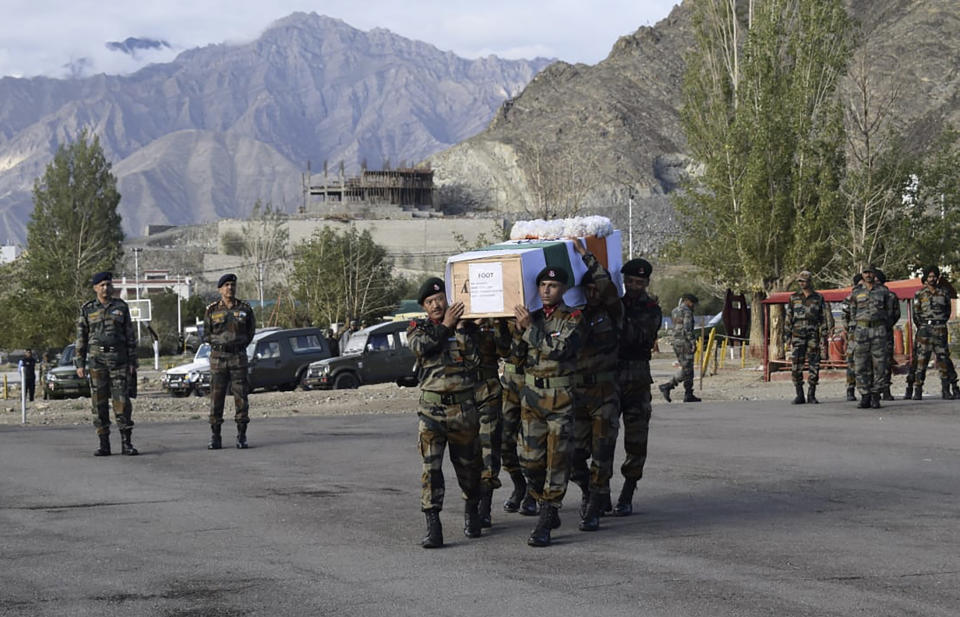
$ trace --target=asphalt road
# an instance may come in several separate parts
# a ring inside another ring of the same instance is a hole
[[[0,427],[0,616],[231,616],[254,615],[421,616],[425,615],[674,616],[956,616],[960,611],[960,406],[953,401],[893,402],[877,412],[839,403],[795,407],[783,401],[656,405],[646,476],[634,501],[640,512],[628,518],[604,518],[599,533],[576,530],[577,487],[569,492],[553,547],[536,549],[524,544],[535,520],[496,511],[494,528],[475,541],[462,537],[461,499],[452,493],[442,516],[448,547],[430,551],[418,547],[424,524],[418,507],[420,475],[414,416],[304,417],[255,421],[250,427],[250,450],[206,451],[207,430],[203,422],[143,424],[134,435],[142,456],[94,458],[95,438],[91,426]]]

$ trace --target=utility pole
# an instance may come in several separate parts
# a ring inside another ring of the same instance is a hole
[[[631,260],[633,259],[633,204],[632,191],[629,192],[628,199],[628,245],[629,243],[628,252],[628,259]]]
[[[140,296],[139,261],[139,255],[143,249],[139,247],[135,247],[133,250],[135,258],[135,296],[136,296],[138,311],[140,308],[139,304]],[[140,318],[137,321],[137,340],[139,344],[141,335],[140,326]]]

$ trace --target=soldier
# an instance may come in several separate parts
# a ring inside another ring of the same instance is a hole
[[[477,321],[477,342],[479,357],[479,365],[477,379],[478,385],[475,393],[479,422],[479,436],[482,454],[481,495],[479,508],[481,527],[488,528],[492,526],[491,511],[493,491],[502,486],[499,477],[501,462],[502,399],[503,393],[498,371],[498,347],[494,319],[482,319]]]
[[[567,289],[569,275],[564,269],[547,266],[535,277],[543,307],[532,313],[521,305],[515,306],[515,317],[522,339],[527,345],[527,356],[524,363],[525,385],[522,396],[521,424],[523,439],[521,458],[528,482],[528,489],[537,500],[540,508],[538,523],[528,539],[528,545],[539,547],[548,546],[551,541],[551,530],[560,527],[559,511],[567,488],[572,441],[573,419],[573,387],[578,355],[583,343],[582,313],[563,304],[563,295]]]
[[[791,294],[786,307],[785,324],[785,331],[790,335],[792,348],[791,361],[792,376],[796,392],[793,404],[818,403],[816,396],[822,347],[822,341],[833,326],[833,320],[829,305],[819,293],[813,290],[811,272],[804,270],[798,276],[799,291]],[[805,400],[803,389],[803,369],[805,361],[809,364],[808,375],[808,392]]]
[[[907,377],[907,399],[921,400],[927,367],[931,354],[935,354],[937,367],[941,377],[941,394],[943,399],[955,399],[958,392],[956,371],[950,355],[947,339],[947,323],[951,314],[951,302],[949,292],[941,286],[939,268],[932,266],[925,269],[923,273],[924,286],[915,293],[913,308],[913,320],[916,327],[916,337],[911,371]]]
[[[619,356],[619,372],[621,392],[621,408],[623,420],[625,459],[621,467],[624,483],[617,503],[613,511],[614,516],[626,516],[632,514],[632,498],[638,481],[642,478],[647,452],[649,425],[652,413],[650,359],[662,321],[662,312],[657,298],[647,292],[652,271],[652,265],[644,259],[635,259],[627,262],[620,271],[624,276],[625,295],[622,300],[624,313]]]
[[[845,335],[846,386],[846,401],[856,401],[856,391],[855,354],[855,337],[856,323],[851,319],[850,308],[852,300],[853,289],[859,285],[862,279],[862,275],[858,272],[853,279],[851,294],[846,297],[841,305],[842,323]]]
[[[574,396],[573,455],[571,465],[571,480],[582,489],[579,530],[584,531],[597,531],[604,505],[610,503],[610,479],[613,473],[613,460],[619,429],[620,395],[617,378],[620,330],[623,309],[616,286],[612,282],[609,274],[579,240],[574,240],[574,248],[588,268],[580,283],[586,295],[587,303],[583,310],[583,344],[577,363],[577,376]],[[587,467],[587,458],[591,459],[590,468]]]
[[[527,344],[523,341],[515,319],[496,319],[495,325],[497,336],[498,355],[503,358],[502,395],[501,455],[502,469],[509,474],[514,485],[512,493],[503,503],[503,511],[510,513],[518,512],[523,515],[532,516],[538,514],[536,501],[528,490],[518,454],[518,440],[521,418],[521,398],[524,385],[524,364],[527,354]]]
[[[882,270],[877,269],[876,274],[877,282],[885,289],[888,296],[887,300],[888,304],[891,308],[887,337],[887,364],[884,377],[884,386],[881,396],[882,400],[890,401],[894,400],[891,390],[891,384],[892,370],[895,363],[894,358],[894,327],[899,320],[901,315],[899,300],[896,295],[886,287],[886,277]]]
[[[697,296],[687,293],[682,295],[678,306],[672,311],[671,316],[673,323],[673,347],[681,368],[669,382],[660,385],[659,389],[667,402],[671,402],[670,391],[679,384],[683,383],[685,391],[683,402],[702,402],[693,393],[694,371],[693,364],[695,349],[694,322],[693,308],[698,302]]]
[[[887,335],[893,310],[887,290],[876,281],[876,270],[871,264],[863,268],[861,284],[853,289],[850,303],[851,319],[856,323],[855,340],[855,366],[857,385],[861,395],[860,408],[879,408],[881,395],[884,387],[887,359]]]
[[[19,366],[21,373],[22,387],[29,401],[33,403],[35,394],[36,372],[36,360],[33,355],[32,350],[25,350],[25,357],[20,361]]]
[[[236,448],[247,449],[247,429],[249,421],[248,404],[249,391],[247,345],[252,341],[256,328],[254,311],[250,305],[236,298],[237,276],[231,273],[219,277],[218,288],[221,299],[208,305],[205,310],[203,333],[204,341],[210,344],[210,414],[211,438],[207,448],[212,450],[221,449],[222,445],[221,431],[226,393],[228,386],[234,398],[235,420],[237,429]]]
[[[430,278],[420,287],[418,300],[428,317],[411,321],[407,334],[408,344],[417,357],[418,377],[421,393],[419,408],[419,448],[422,458],[422,480],[421,507],[425,515],[427,532],[421,542],[422,548],[437,548],[444,545],[439,514],[442,509],[445,491],[442,463],[445,448],[449,442],[450,456],[465,503],[464,516],[464,535],[469,538],[481,537],[481,523],[478,508],[480,498],[481,454],[478,413],[474,394],[479,363],[476,328],[460,319],[465,307],[461,301],[448,306],[443,279]]]
[[[82,305],[77,322],[77,338],[75,346],[75,363],[77,375],[81,378],[87,377],[89,366],[89,375],[93,420],[100,443],[94,456],[107,456],[111,455],[109,404],[113,407],[115,418],[121,434],[121,454],[130,456],[139,454],[131,440],[133,426],[132,407],[129,399],[128,382],[136,372],[136,336],[127,303],[118,298],[113,298],[112,276],[110,272],[100,272],[92,276],[91,282],[97,298]]]
[[[48,400],[49,396],[46,381],[46,375],[52,367],[52,363],[49,352],[44,352],[41,357],[40,368],[40,375],[42,394],[42,400]]]

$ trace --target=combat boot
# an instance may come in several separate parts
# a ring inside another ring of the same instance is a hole
[[[600,516],[602,517],[612,513],[614,508],[609,493],[605,493],[607,494],[602,495],[600,501]]]
[[[481,490],[481,495],[479,503],[479,512],[480,524],[482,528],[490,528],[492,525],[492,517],[491,512],[493,492],[494,489],[490,488],[485,488]]]
[[[870,408],[877,409],[881,408],[880,401],[880,397],[881,397],[880,393],[872,393],[870,399]]]
[[[812,384],[808,385],[807,400],[807,404],[818,404],[819,402],[816,397],[816,390],[817,386]]]
[[[99,439],[99,445],[98,449],[94,452],[94,456],[111,456],[111,448],[109,438],[109,433],[98,435]]]
[[[911,400],[913,396],[913,392],[914,388],[913,383],[907,383],[904,398],[904,400]]]
[[[560,527],[560,519],[557,510],[554,506],[545,503],[540,505],[540,512],[538,522],[527,541],[528,545],[536,547],[545,547],[550,545],[551,541],[551,530]]]
[[[512,480],[515,485],[511,494],[503,503],[503,511],[510,513],[515,513],[520,509],[521,503],[526,493],[526,482],[523,476],[522,472],[517,471],[510,474]]]
[[[526,516],[535,516],[538,512],[538,507],[536,501],[528,491],[524,496],[519,507],[519,514]]]
[[[862,395],[861,399],[857,408],[866,409],[871,407],[871,393],[867,393]]]
[[[237,423],[237,428],[236,449],[248,449],[247,436],[246,438],[247,424],[245,423]]]
[[[923,388],[922,384],[914,385],[914,389],[912,399],[915,400],[922,400],[922,396]]]
[[[960,400],[960,387],[956,381],[951,383],[951,387],[954,400]]]
[[[670,393],[674,385],[670,382],[667,383],[661,384],[658,388],[666,401],[671,403]]]
[[[442,528],[439,515],[439,510],[433,509],[424,511],[427,529],[426,534],[421,541],[422,548],[438,548],[443,546]]]
[[[891,392],[890,386],[886,386],[882,393],[882,400],[891,401],[895,400]]]
[[[602,496],[594,492],[589,499],[585,512],[581,515],[581,519],[578,528],[582,531],[597,531],[599,528],[599,524]]]
[[[804,404],[806,401],[804,396],[803,387],[802,383],[798,384],[795,384],[795,389],[796,395],[794,399],[792,400],[792,404]]]
[[[633,495],[638,481],[627,479],[624,483],[616,506],[613,511],[613,516],[626,516],[631,515],[633,511],[632,504]]]
[[[685,392],[683,400],[684,403],[697,402],[701,402],[701,399],[694,395],[692,384],[689,388],[685,388]]]
[[[479,510],[480,498],[465,500],[464,513],[464,535],[468,538],[477,538],[481,536],[481,522]]]
[[[121,455],[134,456],[139,454],[138,450],[132,445],[132,429],[128,429],[124,430],[121,430]]]
[[[951,391],[950,381],[943,379],[945,380],[941,380],[942,392],[942,399],[947,400],[953,400],[954,397]]]
[[[588,487],[581,486],[581,499],[579,507],[579,515],[582,520],[586,515],[590,500],[590,492]]]
[[[846,390],[846,401],[857,401],[855,386],[848,386]]]
[[[222,445],[221,432],[221,424],[216,424],[211,426],[211,438],[208,444],[208,449],[214,450],[221,449]]]

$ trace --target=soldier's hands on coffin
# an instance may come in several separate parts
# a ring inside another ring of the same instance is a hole
[[[463,301],[458,301],[448,307],[444,315],[443,324],[449,328],[454,329],[463,313],[465,307]]]
[[[587,251],[582,239],[578,238],[574,238],[572,244],[575,252],[582,256],[584,256],[587,252]]]
[[[515,315],[517,326],[521,329],[527,329],[532,324],[532,319],[529,311],[524,305],[515,305]]]

